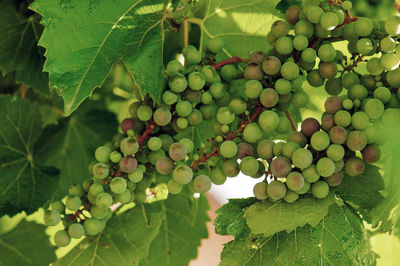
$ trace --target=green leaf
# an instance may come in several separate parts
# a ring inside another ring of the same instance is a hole
[[[55,252],[56,248],[50,244],[48,237],[45,233],[46,226],[38,224],[34,222],[28,222],[23,220],[11,231],[0,236],[0,264],[9,266],[30,265],[48,265],[56,259]]]
[[[170,195],[167,200],[161,202],[162,210],[165,218],[158,234],[150,246],[149,256],[142,261],[141,265],[171,265],[175,266],[184,265],[188,265],[189,261],[197,257],[197,249],[200,245],[201,239],[207,238],[208,234],[206,224],[209,219],[207,213],[209,206],[207,199],[204,195],[195,200],[192,196],[178,195]]]
[[[309,197],[302,198],[293,203],[287,203],[283,201],[273,202],[268,200],[256,203],[253,205],[246,209],[244,216],[250,229],[252,234],[262,234],[267,237],[281,231],[285,230],[289,233],[297,227],[307,225],[315,226],[328,214],[329,208],[335,201],[333,193],[331,193],[328,197],[321,199],[317,199],[311,196]]]
[[[103,233],[94,238],[86,238],[73,249],[65,256],[56,262],[55,265],[122,265],[136,265],[144,258],[148,255],[149,246],[158,233],[164,216],[159,203],[152,203],[154,204],[139,205],[119,215],[115,216],[109,220]]]
[[[249,52],[260,49],[267,53],[272,47],[267,40],[266,36],[270,30],[270,26],[272,21],[277,18],[273,15],[274,9],[280,0],[271,0],[267,1],[255,0],[227,0],[215,1],[209,0],[206,9],[206,14],[200,24],[203,30],[203,39],[205,44],[209,38],[220,37],[224,40],[224,51],[229,57],[233,55],[247,57]]]
[[[74,0],[66,1],[61,4],[52,0],[37,0],[32,4],[31,8],[43,16],[42,24],[46,27],[38,44],[46,48],[46,61],[44,69],[49,73],[51,87],[56,89],[64,99],[65,111],[67,115],[71,114],[87,97],[91,95],[94,89],[102,85],[114,65],[120,60],[127,61],[137,83],[141,88],[144,94],[150,92],[152,97],[158,98],[162,88],[158,86],[163,78],[160,74],[162,70],[162,56],[163,34],[162,30],[165,6],[163,0],[121,0],[117,2],[113,0],[106,0],[98,2]]]
[[[275,265],[277,266],[286,265],[374,265],[375,256],[371,249],[361,218],[348,208],[333,205],[330,209],[329,214],[315,227],[307,225],[296,229],[291,233],[282,232],[268,237],[252,237],[234,240],[226,244],[222,253],[220,266],[249,265]],[[271,222],[265,225],[270,226]]]
[[[5,214],[12,215],[24,210],[28,214],[33,213],[36,209],[44,204],[51,196],[49,192],[55,188],[58,180],[58,171],[53,168],[44,167],[38,164],[35,156],[33,147],[41,132],[41,117],[37,106],[26,100],[10,96],[0,96],[0,202],[0,215]]]
[[[107,111],[95,109],[89,110],[80,109],[70,117],[60,120],[57,125],[52,125],[45,128],[36,146],[36,157],[45,165],[55,167],[60,169],[61,176],[58,187],[53,194],[56,199],[61,198],[66,194],[70,185],[76,183],[80,183],[85,179],[90,177],[88,166],[94,159],[94,152],[97,147],[113,139],[112,138],[117,132],[117,121],[115,115]]]
[[[228,203],[225,204],[216,211],[218,215],[215,220],[214,224],[216,232],[221,235],[232,235],[236,237],[239,237],[250,233],[250,231],[243,216],[246,208],[254,204],[258,200],[255,198],[249,198],[245,199],[229,199]]]
[[[42,94],[47,95],[50,93],[48,83],[48,74],[43,72],[42,71],[44,62],[43,49],[37,46],[37,43],[42,32],[42,27],[33,16],[29,17],[25,17],[15,12],[11,7],[0,6],[0,34],[2,41],[0,44],[0,69],[3,73],[5,75],[16,70],[16,82],[21,82],[30,86]]]
[[[357,205],[361,208],[366,209],[370,209],[376,206],[384,198],[380,192],[384,189],[384,183],[378,167],[367,164],[364,173],[359,176],[353,177],[344,174],[343,182],[337,187],[336,192],[343,200],[352,202],[352,203]]]

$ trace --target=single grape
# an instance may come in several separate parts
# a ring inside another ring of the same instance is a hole
[[[95,179],[103,179],[107,177],[109,173],[109,169],[107,165],[103,163],[98,163],[94,165],[92,169],[92,172]]]
[[[97,161],[101,163],[104,163],[108,162],[109,158],[109,156],[111,152],[110,148],[106,146],[101,146],[97,148],[95,152],[95,157]]]
[[[243,159],[245,157],[249,156],[253,156],[254,152],[254,150],[252,146],[248,143],[244,142],[242,142],[237,145],[238,149],[237,156],[239,159]]]
[[[338,112],[338,111],[342,109],[342,102],[340,98],[336,96],[332,96],[332,97],[327,98],[324,105],[326,113],[334,114]]]
[[[203,92],[201,95],[201,102],[206,105],[211,103],[213,99],[212,100],[212,96],[210,92]]]
[[[194,144],[193,141],[187,138],[183,138],[178,142],[184,145],[186,147],[187,153],[189,153],[193,152],[194,148]]]
[[[324,62],[329,62],[333,61],[336,57],[336,51],[332,44],[323,44],[318,50],[318,57]]]
[[[232,99],[229,104],[229,108],[237,115],[241,114],[246,111],[247,107],[246,100],[245,102],[242,98],[236,97]],[[260,98],[261,100],[261,95]]]
[[[348,136],[346,129],[340,126],[335,126],[331,128],[329,132],[329,136],[332,143],[337,144],[343,144],[345,143],[347,139],[347,134]]]
[[[321,77],[327,79],[332,79],[336,76],[338,72],[337,65],[335,62],[320,62],[319,67],[319,72]]]
[[[122,158],[119,163],[120,170],[128,174],[136,169],[138,164],[137,160],[134,157],[130,156],[126,156]]]
[[[327,155],[331,160],[336,161],[342,160],[345,154],[345,150],[344,150],[343,146],[342,146],[338,144],[332,144],[328,147],[327,151]]]
[[[310,137],[316,132],[320,130],[320,125],[318,121],[316,119],[312,118],[307,118],[302,122],[301,127],[301,131],[306,137]]]
[[[226,176],[231,177],[235,177],[239,174],[240,170],[239,164],[238,163],[236,159],[234,158],[235,159],[231,159],[224,161],[224,163],[222,165],[222,173],[225,177],[226,180]],[[213,173],[218,167],[211,172]],[[222,177],[219,178],[222,179]],[[216,172],[215,175],[217,174]],[[213,175],[212,173],[211,176]]]
[[[400,18],[397,16],[392,16],[388,18],[385,23],[385,29],[388,34],[393,35],[399,35],[400,33]]]
[[[269,132],[275,130],[279,125],[279,117],[276,113],[276,112],[268,110],[264,110],[259,117],[258,122],[258,123],[263,130]]]
[[[275,50],[281,55],[287,55],[293,52],[293,43],[291,38],[287,36],[281,36],[283,37],[279,37],[275,43]]]
[[[354,105],[352,100],[348,99],[344,99],[342,103],[344,109],[349,110],[351,110],[352,109]]]
[[[115,193],[118,194],[120,194],[124,192],[127,188],[127,184],[125,179],[120,177],[114,177],[110,183],[110,190]]]
[[[316,183],[312,184],[311,189],[311,191],[314,197],[321,199],[327,197],[329,193],[329,184],[324,181],[317,181]]]
[[[268,107],[272,107],[276,105],[278,103],[279,97],[278,93],[273,89],[271,88],[267,88],[262,91],[260,95],[260,102],[263,106]]]
[[[302,174],[305,180],[309,183],[313,183],[319,180],[320,176],[320,175],[317,171],[316,166],[313,164],[308,167],[309,168],[303,169]]]
[[[301,19],[295,24],[294,29],[296,35],[303,35],[310,39],[313,36],[314,32],[314,26],[308,21],[304,19]]]
[[[263,70],[265,74],[272,76],[276,75],[276,74],[280,73],[281,65],[280,59],[274,56],[269,56],[265,58],[265,59],[262,63],[262,70]]]
[[[57,225],[60,221],[61,219],[60,212],[56,210],[47,210],[44,214],[43,219],[44,223],[48,226],[53,226]]]
[[[182,117],[179,117],[176,121],[176,126],[177,124],[178,128],[182,129],[186,129],[188,125],[188,123],[189,123],[187,119]]]
[[[153,151],[148,154],[146,162],[150,162],[154,167],[156,164],[158,159],[166,156],[166,154],[163,150],[159,150],[157,151]]]
[[[210,178],[212,182],[213,183],[217,185],[225,184],[227,177],[220,168],[214,168],[210,173]]]
[[[69,196],[75,196],[82,197],[84,195],[84,191],[82,185],[80,184],[74,184],[70,185],[68,192]]]
[[[193,110],[189,116],[187,118],[188,123],[193,126],[195,126],[200,125],[203,119],[203,115],[202,114],[199,110],[195,109],[193,109]]]
[[[110,158],[111,162],[115,163],[119,163],[119,161],[120,161],[122,157],[121,153],[118,152],[118,151],[114,151],[110,153]]]
[[[238,75],[238,71],[236,67],[233,65],[225,65],[221,68],[220,72],[222,79],[226,81],[230,81],[234,80],[237,76]]]
[[[218,82],[220,82],[220,77],[218,73],[212,66],[208,65],[205,65],[201,70],[201,72],[204,76],[206,80],[206,84],[212,84]]]
[[[285,143],[282,149],[282,155],[289,159],[291,159],[294,151],[300,148],[299,144],[295,142],[287,141],[289,142]]]
[[[170,61],[169,61],[166,67],[166,72],[169,77],[172,77],[178,74],[179,74],[183,73],[184,69],[182,64],[178,61],[176,60],[172,60]]]
[[[255,143],[259,141],[262,137],[262,132],[260,127],[255,123],[251,123],[247,124],[243,132],[243,139],[248,142],[251,143]]]
[[[58,230],[54,236],[54,239],[55,245],[59,247],[63,247],[67,246],[70,243],[71,239],[71,238],[67,232],[68,231],[63,230]]]
[[[139,119],[142,121],[146,121],[150,120],[153,114],[152,108],[150,106],[146,105],[141,105],[137,110],[137,114]]]
[[[178,194],[182,191],[183,187],[182,185],[177,183],[174,179],[171,179],[167,184],[167,188],[169,193],[174,194]]]
[[[224,45],[224,42],[222,38],[218,37],[213,37],[215,38],[210,39],[207,44],[207,48],[210,52],[215,53],[215,54],[221,52]]]
[[[351,72],[346,72],[342,77],[342,83],[344,88],[349,89],[353,86],[357,84],[359,84],[360,80],[358,76],[355,73]]]
[[[384,112],[384,106],[382,102],[378,99],[369,99],[365,102],[364,106],[364,110],[370,119],[375,120],[379,119],[383,114]],[[360,128],[355,128],[358,129]]]
[[[102,184],[95,183],[91,185],[89,189],[89,193],[93,195],[93,196],[97,196],[99,193],[104,192],[104,189]]]
[[[110,211],[110,208],[101,208],[95,205],[93,205],[90,209],[90,213],[93,218],[99,219],[103,219],[107,216]]]
[[[307,80],[310,85],[314,87],[320,87],[324,84],[325,80],[321,75],[320,76],[319,70],[313,69],[315,70],[312,70],[308,73]]]
[[[288,80],[293,80],[298,77],[299,73],[299,67],[296,63],[289,61],[285,63],[284,63],[281,68],[280,70],[282,77]]]
[[[222,157],[227,158],[232,158],[236,156],[237,152],[237,146],[235,142],[231,141],[224,141],[221,145],[219,150]]]
[[[298,197],[299,199],[299,194],[293,191],[289,190],[286,193],[286,194],[283,199],[288,203],[292,203],[296,201],[297,201]]]
[[[253,193],[256,198],[260,200],[263,200],[267,198],[268,197],[267,192],[267,188],[268,184],[264,182],[258,182],[260,183],[256,183],[253,188]]]
[[[271,140],[267,140],[267,139],[259,142],[257,146],[257,153],[259,157],[265,160],[268,160],[273,158],[274,156],[273,152],[274,142]]]
[[[339,110],[334,116],[334,123],[339,126],[346,127],[350,125],[351,123],[351,114],[347,111],[343,110]]]
[[[51,208],[52,210],[57,212],[59,213],[63,213],[65,210],[65,205],[60,201],[55,201],[51,203]]]
[[[242,173],[248,176],[252,176],[256,174],[259,168],[259,166],[258,162],[254,157],[248,156],[244,158],[243,158],[240,163],[240,169]]]
[[[131,182],[136,183],[140,182],[143,178],[143,171],[142,169],[138,167],[138,168],[128,174],[128,178]]]
[[[352,151],[360,151],[366,147],[367,143],[367,137],[365,133],[361,131],[351,131],[348,135],[348,137],[346,143],[347,147]]]
[[[369,125],[370,121],[369,117],[366,112],[361,111],[357,111],[359,112],[355,112],[352,116],[352,120],[351,124],[354,129],[358,130],[362,130],[366,129]],[[383,109],[382,112],[383,114]]]
[[[316,51],[314,49],[310,48],[307,48],[303,50],[301,54],[301,58],[304,62],[308,63],[312,63],[315,62],[317,55]]]
[[[295,150],[292,155],[292,158],[291,158],[294,165],[298,168],[302,169],[306,168],[310,166],[313,160],[313,157],[311,152],[307,149],[304,149],[300,148],[296,150]]]
[[[281,156],[282,154],[282,150],[285,143],[286,142],[280,141],[276,143],[275,144],[273,148],[273,152],[275,156]]]
[[[326,30],[332,31],[339,23],[339,19],[335,12],[327,12],[323,14],[321,18],[321,26]]]
[[[209,177],[205,175],[199,175],[193,179],[193,187],[196,191],[200,193],[204,193],[210,190],[212,185],[211,181]]]
[[[229,107],[223,107],[219,109],[216,116],[218,122],[222,124],[230,124],[234,121],[235,117],[235,114],[231,111]]]
[[[96,235],[102,231],[102,228],[103,226],[101,221],[97,219],[91,218],[87,218],[89,219],[86,219],[83,225],[86,233],[87,235],[92,236]]]
[[[310,143],[313,148],[314,149],[318,151],[322,151],[326,149],[329,145],[330,144],[330,140],[329,136],[326,132],[322,131],[316,131],[311,137]]]
[[[380,149],[378,145],[367,145],[361,152],[364,161],[371,164],[379,161],[381,154],[381,153]]]
[[[111,195],[105,192],[100,192],[96,197],[96,205],[101,208],[108,208],[112,205],[113,201]]]
[[[301,51],[305,50],[308,46],[308,38],[306,36],[302,35],[297,35],[293,40],[293,45],[296,50]]]
[[[135,195],[131,192],[129,188],[122,193],[115,196],[115,201],[119,202],[123,204],[129,203],[130,202],[134,200]]]
[[[187,150],[185,146],[181,143],[175,143],[171,145],[169,149],[169,155],[172,160],[176,161],[180,161],[184,160],[187,154]]]
[[[389,89],[385,87],[379,87],[375,89],[374,93],[374,97],[380,100],[385,104],[389,102],[391,97],[391,93]]]
[[[180,165],[176,167],[173,172],[173,179],[179,184],[184,185],[190,183],[193,177],[193,172],[191,168],[189,166],[185,165]]]
[[[352,2],[348,0],[344,1],[342,4],[342,8],[345,10],[350,10],[352,7]]]
[[[361,17],[355,22],[355,32],[360,36],[364,37],[368,36],[372,33],[373,29],[373,24],[371,20],[372,19]]]
[[[309,182],[305,182],[305,183],[302,189],[296,192],[296,193],[300,195],[305,194],[309,192],[310,192],[310,190],[311,184]]]
[[[275,180],[268,184],[267,189],[267,196],[273,200],[279,200],[283,198],[286,195],[287,189],[285,184],[277,180]]]
[[[291,171],[292,169],[291,162],[285,157],[281,156],[277,156],[277,157],[273,159],[270,165],[270,168],[271,172],[275,177],[280,178],[286,177]],[[277,146],[276,144],[275,147]]]
[[[127,155],[131,155],[135,154],[138,150],[139,149],[139,145],[136,139],[131,137],[123,138],[120,144],[120,149],[123,154]]]
[[[73,212],[77,211],[81,206],[82,204],[81,199],[77,196],[68,196],[66,200],[66,204],[65,204],[67,209]]]
[[[335,166],[334,162],[330,159],[326,157],[322,157],[324,158],[319,159],[316,165],[316,169],[319,175],[323,177],[328,177],[332,175],[335,171]]]
[[[185,117],[189,116],[191,113],[193,108],[191,103],[190,102],[185,100],[180,100],[176,105],[176,112],[178,116]]]
[[[156,110],[153,115],[154,122],[159,126],[165,126],[169,124],[171,120],[172,116],[171,111],[164,107],[162,107],[157,109]]]
[[[201,72],[193,72],[189,74],[188,79],[188,85],[191,89],[196,91],[200,90],[205,86],[206,80],[204,76]]]
[[[298,191],[302,189],[304,185],[305,181],[305,180],[302,174],[298,172],[292,172],[287,176],[286,180],[286,184],[289,189],[293,191]]]
[[[376,58],[372,58],[368,60],[367,65],[366,63],[367,71],[372,75],[381,75],[384,70],[384,69],[380,62],[380,59]]]
[[[261,83],[257,80],[248,80],[245,84],[245,88],[244,92],[247,97],[251,99],[254,99],[259,97],[263,88]]]
[[[148,141],[148,148],[153,151],[155,151],[160,150],[162,146],[162,142],[160,138],[158,137],[151,137]]]
[[[260,65],[258,63],[254,63],[254,62],[246,65],[243,71],[243,77],[247,80],[262,80],[264,76],[263,72]]]
[[[350,157],[345,163],[344,169],[347,175],[352,176],[358,176],[362,174],[363,173],[365,168],[365,164],[362,159],[361,159],[357,157]]]
[[[359,53],[363,55],[368,55],[374,50],[374,46],[371,40],[367,38],[362,38],[356,42],[356,48],[358,52]]]
[[[315,24],[319,24],[324,13],[323,9],[318,6],[313,6],[305,10],[305,14],[307,18],[311,23]]]
[[[71,238],[78,239],[85,235],[85,230],[82,224],[78,223],[74,223],[68,227],[68,233]]]
[[[276,37],[277,38],[287,35],[289,31],[289,26],[287,22],[282,20],[276,20],[271,26],[271,31],[272,35]]]
[[[275,88],[276,92],[277,92],[281,95],[286,95],[292,91],[292,86],[291,82],[287,80],[282,78],[283,79],[278,79],[275,83]]]
[[[200,63],[202,59],[202,53],[200,52],[196,49],[191,49],[189,50],[188,50],[185,56],[185,58],[190,65],[196,65]]]
[[[295,25],[299,19],[299,14],[302,8],[296,5],[291,5],[293,6],[288,7],[285,12],[285,16],[287,20],[290,24]]]
[[[249,55],[249,60],[250,62],[254,62],[260,64],[265,60],[266,56],[266,55],[263,51],[258,50],[251,52]]]
[[[341,93],[341,92],[343,88],[341,81],[339,78],[331,78],[333,79],[329,79],[325,84],[325,91],[329,94],[335,96]]]

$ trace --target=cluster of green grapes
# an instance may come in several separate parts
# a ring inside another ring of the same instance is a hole
[[[71,185],[68,198],[52,203],[43,220],[51,227],[62,221],[64,228],[54,235],[56,246],[67,246],[71,238],[96,235],[103,230],[113,211],[121,205],[131,203],[140,204],[154,196],[154,186],[165,182],[169,193],[178,194],[185,190],[194,193],[208,192],[213,184],[221,185],[230,177],[237,177],[240,173],[253,178],[264,177],[264,181],[256,184],[253,190],[257,199],[284,200],[290,203],[296,201],[301,195],[310,194],[322,199],[328,195],[331,187],[336,187],[342,182],[344,175],[355,176],[362,174],[366,163],[375,163],[380,157],[379,147],[385,140],[382,124],[400,117],[398,87],[400,87],[399,48],[396,38],[389,37],[400,33],[400,18],[394,17],[382,23],[365,18],[350,18],[351,1],[340,1],[334,5],[331,1],[305,7],[291,6],[286,12],[287,21],[279,20],[272,24],[268,39],[274,47],[267,55],[261,51],[251,52],[248,58],[233,57],[215,64],[215,57],[223,50],[222,38],[209,39],[205,53],[188,44],[182,51],[185,61],[171,60],[166,66],[165,73],[168,78],[168,86],[163,92],[159,103],[147,96],[129,107],[130,117],[121,121],[121,132],[111,142],[97,148],[95,152],[96,162],[90,166],[92,177],[79,184]],[[301,108],[308,104],[308,97],[302,88],[306,80],[314,87],[324,86],[330,96],[325,103],[325,111],[320,122],[312,118],[304,119],[298,132],[288,110],[290,106]],[[198,144],[186,136],[192,136],[194,127],[201,125],[205,121],[213,121],[213,137]],[[332,41],[348,40],[351,59],[335,48]],[[370,74],[360,76],[353,68],[364,62]],[[288,136],[285,141],[274,140],[280,136]],[[381,58],[368,58],[381,52]]]

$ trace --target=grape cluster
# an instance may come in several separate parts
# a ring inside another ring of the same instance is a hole
[[[165,67],[168,84],[161,96],[161,101],[156,102],[147,96],[129,107],[130,116],[121,122],[121,133],[115,136],[113,141],[97,148],[95,152],[96,162],[90,166],[92,177],[79,184],[71,185],[67,199],[52,203],[51,208],[45,212],[44,222],[51,227],[62,221],[65,229],[56,233],[54,239],[57,246],[66,246],[72,238],[96,235],[102,231],[113,210],[122,204],[134,203],[139,204],[154,196],[153,188],[159,183],[166,183],[169,193],[178,194],[185,190],[194,193],[208,192],[213,184],[221,185],[230,177],[236,177],[240,173],[253,178],[264,177],[264,181],[256,184],[253,190],[256,198],[262,200],[294,202],[303,195],[310,194],[317,198],[325,198],[331,189],[341,184],[345,173],[349,176],[358,176],[364,172],[365,164],[376,163],[380,157],[380,147],[385,140],[382,124],[398,119],[400,106],[398,88],[400,84],[399,61],[400,49],[396,35],[400,34],[400,18],[394,17],[384,22],[350,17],[351,1],[340,1],[334,5],[330,1],[315,5],[311,4],[303,8],[292,6],[286,10],[286,21],[280,20],[273,23],[267,38],[274,48],[267,54],[261,51],[251,52],[248,58],[232,57],[217,63],[215,58],[222,53],[224,43],[221,38],[209,39],[205,53],[188,44],[183,50],[185,64],[173,59]],[[314,87],[323,87],[330,96],[325,103],[325,112],[319,121],[313,118],[304,119],[299,132],[289,112],[289,107],[302,108],[308,104],[308,97],[302,88],[305,81]],[[213,137],[197,144],[190,137],[195,127],[201,125],[205,120],[213,122]],[[334,47],[333,42],[348,40],[350,59]],[[355,70],[358,64],[365,64],[369,75],[359,75]],[[282,136],[287,136],[285,140],[276,140]],[[382,56],[371,58],[375,53]]]

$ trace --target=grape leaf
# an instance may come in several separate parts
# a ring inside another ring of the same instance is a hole
[[[49,192],[55,188],[58,180],[58,172],[55,168],[46,167],[36,164],[37,160],[33,148],[41,132],[41,117],[37,106],[26,100],[10,96],[0,96],[0,202],[0,215],[5,214],[12,215],[24,210],[28,214],[33,213],[36,209],[44,204],[51,196]]]
[[[250,231],[243,216],[246,208],[254,204],[258,200],[255,198],[249,198],[245,199],[229,199],[229,202],[225,204],[216,211],[218,215],[214,222],[215,229],[218,234],[223,235],[232,235],[236,237],[239,237],[250,233]]]
[[[0,7],[0,36],[2,36],[2,41],[0,44],[0,69],[3,73],[5,75],[16,70],[15,78],[17,83],[22,82],[32,87],[32,88],[45,95],[49,95],[48,77],[47,73],[42,72],[44,62],[43,49],[37,46],[38,41],[42,31],[42,26],[38,23],[34,17],[25,17],[14,11],[14,8],[3,6]]]
[[[94,109],[88,111],[82,108],[81,108],[70,117],[60,120],[57,125],[52,125],[45,128],[36,146],[36,156],[44,165],[56,167],[60,170],[61,176],[58,187],[53,194],[56,199],[63,197],[67,192],[69,185],[82,182],[85,179],[90,177],[88,166],[94,159],[94,152],[97,147],[112,139],[113,135],[117,133],[117,121],[115,115],[107,111]],[[87,105],[93,104],[89,102]]]
[[[201,239],[207,238],[208,234],[206,224],[209,219],[207,213],[209,209],[208,201],[204,195],[195,200],[193,197],[182,195],[170,195],[167,200],[161,202],[162,210],[164,217],[163,223],[157,236],[153,241],[150,247],[149,254],[142,262],[141,265],[188,265],[189,261],[197,257],[197,249],[200,245]]]
[[[220,37],[224,40],[224,52],[229,56],[248,56],[249,51],[260,50],[267,52],[272,48],[265,36],[267,35],[270,30],[271,23],[276,17],[273,15],[275,6],[279,3],[279,0],[271,0],[267,1],[257,0],[227,0],[215,1],[209,0],[206,7],[206,14],[200,23],[202,28],[203,40],[205,43],[209,38]]]
[[[34,222],[27,222],[26,220],[22,220],[13,230],[7,233],[0,235],[0,264],[3,265],[13,266],[24,265],[48,265],[56,259],[55,252],[56,248],[50,244],[48,237],[45,233],[46,226],[38,224]]]
[[[311,196],[300,199],[293,203],[287,203],[283,201],[273,202],[268,200],[256,203],[245,210],[245,214],[244,216],[252,234],[262,234],[267,237],[281,231],[285,230],[289,233],[297,227],[309,224],[315,226],[328,214],[329,208],[335,201],[333,193],[331,193],[328,197],[321,199],[317,199]]]
[[[56,262],[55,265],[129,265],[138,264],[143,258],[147,256],[149,247],[151,243],[158,233],[163,219],[163,213],[159,203],[152,203],[154,204],[139,205],[119,215],[115,216],[108,222],[104,232],[92,239],[86,238],[73,249],[65,256]]]
[[[308,225],[296,229],[291,233],[284,232],[278,233],[268,237],[253,237],[237,239],[226,244],[222,253],[220,266],[245,265],[337,265],[370,265],[374,264],[375,256],[371,249],[370,244],[361,220],[353,211],[347,208],[334,205],[330,207],[328,216],[324,217],[316,227]]]
[[[44,69],[49,73],[51,87],[56,89],[63,96],[65,113],[69,115],[92,93],[94,89],[101,86],[115,63],[122,59],[128,61],[137,84],[142,90],[143,94],[150,92],[151,96],[157,98],[161,91],[159,80],[164,78],[160,74],[162,70],[162,57],[158,52],[162,51],[163,37],[162,28],[165,6],[163,0],[121,0],[117,2],[113,0],[93,1],[70,0],[63,3],[51,0],[37,0],[30,7],[43,16],[42,23],[45,29],[39,42],[40,45],[46,48],[46,60]]]

